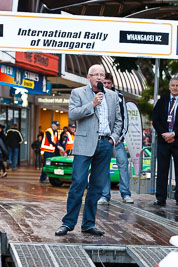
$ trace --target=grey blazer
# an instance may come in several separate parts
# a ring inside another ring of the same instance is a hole
[[[99,119],[98,116],[97,108],[93,109],[93,99],[94,97],[91,89],[89,85],[84,87],[73,89],[71,95],[69,105],[69,118],[74,121],[76,121],[76,134],[74,142],[73,153],[75,155],[93,156],[95,152],[98,140]],[[105,89],[105,95],[108,107],[108,112],[109,126],[111,130],[111,135],[116,142],[119,138],[121,130],[122,125],[122,121],[120,112],[119,99],[116,93],[108,89]]]

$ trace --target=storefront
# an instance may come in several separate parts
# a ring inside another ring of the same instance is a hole
[[[39,116],[40,118],[40,122],[41,130],[43,131],[49,127],[52,120],[56,120],[59,121],[60,125],[60,129],[62,130],[64,126],[68,126],[68,109],[69,99],[70,95],[66,95],[64,94],[60,96],[36,96],[35,99],[35,104],[40,107],[40,112]]]
[[[52,55],[45,54],[43,55],[36,53],[21,53],[19,52],[10,57],[14,59],[13,62],[7,62],[12,64],[11,65],[3,63],[8,61],[1,57],[0,72],[0,124],[4,125],[5,130],[9,129],[13,123],[17,123],[19,129],[22,133],[24,141],[20,146],[20,150],[19,163],[25,163],[30,164],[29,160],[31,159],[31,145],[32,141],[36,138],[37,128],[37,124],[39,123],[36,119],[35,113],[38,108],[35,107],[35,95],[47,95],[51,93],[51,84],[47,82],[47,75],[54,76],[58,76],[59,64],[59,57]]]
[[[28,124],[30,128],[28,131],[29,132],[28,145],[28,150],[29,159],[28,161],[31,165],[32,161],[32,155],[31,144],[36,138],[39,131],[40,121],[40,107],[37,105],[35,105],[35,99],[36,95],[47,96],[51,94],[51,84],[47,82],[47,77],[50,76],[54,77],[58,76],[60,67],[59,64],[59,57],[51,54],[30,53],[16,52],[16,66],[26,69],[28,69],[28,73],[29,73],[34,82],[38,82],[38,87],[37,85],[35,89],[33,85],[28,87],[29,105],[29,109]],[[35,76],[30,74],[35,72],[37,75]]]
[[[33,93],[35,93],[36,89],[40,90],[41,89],[40,93],[48,90],[46,84],[44,87],[45,80],[46,80],[45,76],[40,75],[36,73],[28,71],[18,67],[5,64],[0,64],[0,124],[4,125],[4,130],[11,128],[14,123],[16,123],[24,138],[24,142],[20,145],[19,162],[28,162],[29,157],[30,139],[30,131],[31,127],[29,122],[31,106],[33,105],[33,98],[28,94],[30,90],[34,90]]]

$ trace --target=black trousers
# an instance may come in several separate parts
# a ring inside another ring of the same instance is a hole
[[[2,168],[4,174],[5,171],[5,166],[2,160],[0,160],[0,171]]]
[[[40,151],[38,152],[35,151],[35,168],[41,168],[42,159],[41,158],[41,152]]]
[[[156,192],[156,198],[160,201],[165,201],[167,198],[168,177],[170,163],[171,155],[173,156],[175,169],[175,175],[176,185],[175,198],[177,202],[178,200],[178,149],[174,144],[170,144],[166,143],[167,144],[158,144],[157,151],[158,173],[157,171],[157,175]]]

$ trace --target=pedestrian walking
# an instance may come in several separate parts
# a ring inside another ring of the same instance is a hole
[[[18,125],[13,123],[12,128],[8,129],[6,133],[6,140],[9,152],[9,160],[8,158],[7,163],[9,167],[12,166],[12,170],[16,170],[17,162],[18,161],[19,145],[23,142],[23,138],[21,133],[18,129]]]
[[[178,100],[178,77],[175,77],[170,80],[169,87],[170,92],[167,96],[162,96],[157,102],[154,108],[153,113],[153,125],[156,131],[158,136],[157,155],[157,170],[156,193],[156,200],[153,205],[160,206],[165,206],[167,197],[168,175],[170,164],[171,156],[174,160],[175,172],[175,179],[176,183],[175,196],[176,203],[178,206],[178,114],[177,110]]]
[[[123,202],[131,204],[135,203],[131,197],[131,193],[129,188],[130,186],[130,178],[128,170],[128,159],[124,144],[124,138],[127,132],[128,128],[128,115],[124,97],[122,93],[118,90],[116,90],[113,86],[113,77],[110,73],[106,73],[105,79],[103,84],[105,88],[112,90],[116,92],[119,98],[120,112],[121,112],[122,120],[122,125],[121,132],[119,138],[114,147],[117,165],[119,170],[120,177],[119,188]],[[110,173],[109,173],[107,182],[104,188],[102,193],[102,197],[99,199],[98,204],[109,204],[111,197],[110,189],[111,185],[110,178]]]
[[[40,168],[41,170],[41,160],[42,162],[41,155],[41,148],[42,138],[43,138],[41,134],[38,134],[37,138],[38,139],[34,141],[31,146],[35,153],[35,168],[39,170]]]
[[[97,202],[101,196],[103,188],[108,178],[109,167],[112,154],[112,150],[114,143],[118,141],[121,129],[121,117],[118,96],[113,91],[103,88],[103,84],[105,76],[105,71],[103,65],[92,65],[88,71],[87,77],[89,81],[89,85],[72,90],[69,106],[69,119],[76,122],[76,133],[74,141],[73,152],[74,156],[72,178],[72,183],[68,194],[67,207],[67,212],[62,221],[62,226],[56,231],[55,235],[58,236],[66,235],[68,231],[72,231],[76,225],[82,202],[82,198],[87,185],[88,184],[87,193],[85,199],[81,229],[82,233],[101,236],[105,233],[95,228],[95,220],[97,209]],[[88,183],[88,171],[91,164],[91,175]]]

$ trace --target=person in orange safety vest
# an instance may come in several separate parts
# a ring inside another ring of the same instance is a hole
[[[60,151],[59,150],[64,153],[64,149],[59,145],[58,134],[59,122],[57,121],[52,121],[51,123],[51,127],[49,128],[45,131],[41,146],[41,152],[45,154],[42,155],[44,156],[43,167],[46,166],[46,159],[52,157],[56,155],[56,151]],[[40,183],[48,183],[48,181],[46,179],[46,173],[42,170],[40,178]]]
[[[68,131],[63,135],[62,139],[61,144],[64,150],[67,155],[71,155],[72,153],[74,140],[75,136],[76,126],[75,124],[69,124],[68,129]]]

